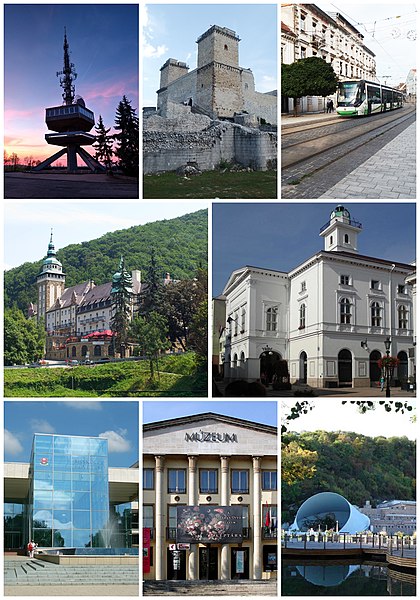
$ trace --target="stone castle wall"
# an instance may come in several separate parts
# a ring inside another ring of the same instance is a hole
[[[192,114],[190,108],[180,105],[177,109],[179,114],[168,119],[157,116],[144,118],[143,146],[144,153],[143,164],[143,173],[148,174],[168,171],[172,171],[189,163],[197,164],[201,170],[213,170],[222,161],[234,162],[258,170],[266,170],[276,165],[277,155],[277,135],[260,131],[224,121],[211,121],[208,117]]]

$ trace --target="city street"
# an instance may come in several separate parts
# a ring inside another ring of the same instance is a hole
[[[413,106],[407,104],[402,108],[389,113],[357,118],[339,118],[334,114],[307,115],[294,118],[289,116],[282,119],[282,198],[306,198],[415,199],[415,111]]]

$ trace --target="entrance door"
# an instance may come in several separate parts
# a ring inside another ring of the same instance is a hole
[[[408,378],[408,356],[406,352],[404,351],[400,351],[397,356],[398,360],[399,358],[399,363],[397,369],[397,378],[399,382],[399,384]]]
[[[186,580],[186,550],[176,550],[174,551],[167,549],[167,580]]]
[[[265,385],[271,384],[273,380],[274,375],[277,374],[280,369],[281,363],[281,355],[277,352],[270,350],[265,350],[260,356],[260,374],[261,382]]]
[[[218,548],[207,548],[199,548],[199,580],[218,580]]]
[[[377,350],[375,350],[370,353],[369,362],[369,370],[370,382],[373,383],[379,382],[381,377],[381,370],[378,364],[378,361],[381,357],[381,353]]]
[[[22,533],[18,532],[6,531],[4,535],[4,551],[19,550],[22,546]]]
[[[302,351],[300,355],[299,364],[299,379],[301,383],[307,383],[307,356],[306,352]]]
[[[231,548],[231,579],[249,579],[249,548]]]
[[[339,386],[352,386],[352,356],[349,350],[344,349],[339,352],[338,357],[338,368]]]

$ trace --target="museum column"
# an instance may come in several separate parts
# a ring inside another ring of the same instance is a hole
[[[194,506],[198,505],[198,492],[197,469],[197,464],[198,456],[188,456],[188,503],[190,506]],[[198,544],[191,544],[189,552],[188,563],[188,571],[187,578],[190,580],[198,579]]]
[[[164,529],[163,520],[164,514],[163,494],[164,486],[163,482],[164,472],[164,464],[165,456],[155,456],[156,470],[156,504],[155,502],[156,517],[156,580],[160,580],[164,579],[163,571],[164,565],[163,555],[164,547]]]
[[[221,463],[221,506],[229,506],[229,457],[222,456],[220,457]],[[229,579],[229,544],[222,544],[221,549],[221,579],[225,580]]]
[[[253,457],[253,579],[262,579],[262,559],[261,530],[261,457]]]

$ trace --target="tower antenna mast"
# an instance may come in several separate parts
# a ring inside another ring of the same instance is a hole
[[[56,76],[60,76],[60,85],[64,91],[62,95],[65,105],[69,105],[73,104],[75,91],[75,87],[72,82],[77,78],[77,75],[74,64],[70,62],[69,53],[69,47],[66,34],[66,28],[64,28],[64,43],[63,47],[64,51],[64,66],[63,71],[57,72]]]

